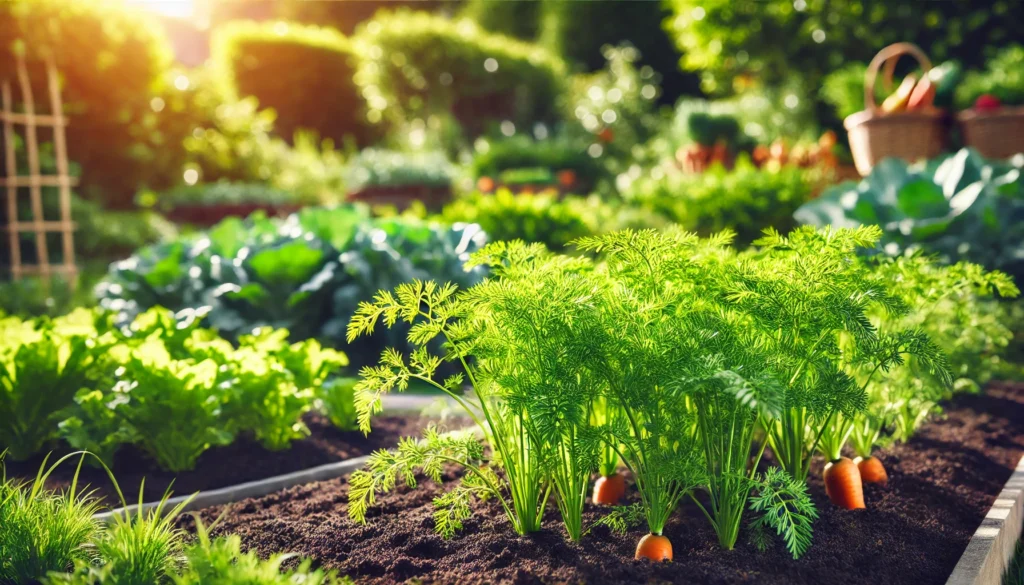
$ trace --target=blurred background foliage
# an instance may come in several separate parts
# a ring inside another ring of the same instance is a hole
[[[72,210],[80,228],[75,242],[88,271],[147,247],[174,256],[159,243],[193,241],[195,228],[254,211],[281,218],[305,206],[337,206],[356,196],[369,204],[365,213],[406,225],[389,261],[401,266],[422,260],[425,225],[479,224],[492,240],[522,238],[563,250],[575,237],[623,227],[659,227],[673,222],[704,234],[730,227],[745,247],[768,225],[784,230],[796,224],[793,213],[834,182],[848,158],[841,118],[862,109],[865,64],[879,49],[895,41],[912,41],[963,79],[948,104],[963,107],[987,92],[1010,104],[1024,103],[1024,10],[1020,2],[931,2],[918,7],[895,0],[666,0],[662,1],[480,0],[188,0],[192,13],[179,18],[161,14],[158,0],[7,0],[0,5],[0,78],[11,77],[17,52],[27,57],[37,103],[46,91],[42,62],[52,58],[60,71],[71,157],[80,180]],[[952,229],[944,246],[977,248],[975,231]],[[28,307],[38,288],[3,295]],[[9,258],[6,239],[0,243],[0,263]],[[1007,194],[993,189],[994,202]]]

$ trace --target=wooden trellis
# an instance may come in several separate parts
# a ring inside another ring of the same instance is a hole
[[[7,226],[10,254],[10,267],[12,278],[18,280],[24,276],[37,275],[48,281],[55,274],[61,275],[69,283],[75,283],[77,275],[75,260],[73,235],[75,226],[71,218],[71,188],[77,182],[69,173],[65,134],[66,118],[63,113],[57,71],[52,61],[47,61],[46,69],[50,107],[49,114],[37,114],[27,68],[24,59],[19,57],[16,65],[23,112],[15,111],[11,80],[0,81],[0,96],[2,100],[0,114],[4,136],[5,172],[0,182],[6,193]],[[40,167],[38,128],[52,128],[56,174],[44,175]],[[59,187],[59,220],[47,220],[44,215],[43,187]],[[28,168],[28,175],[19,175],[15,147],[16,127],[22,128]],[[34,233],[37,261],[35,265],[24,263],[21,248],[22,233]],[[51,264],[47,239],[49,233],[60,233],[62,237],[62,263]],[[32,220],[21,221],[18,214],[19,188],[28,188]]]

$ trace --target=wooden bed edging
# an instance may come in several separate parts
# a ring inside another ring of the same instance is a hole
[[[968,544],[966,549],[954,569],[946,585],[1001,585],[1004,574],[1012,559],[1024,525],[1024,458],[1023,456]]]
[[[188,494],[169,498],[165,507],[172,508],[180,503],[188,501],[181,512],[193,511],[234,502],[249,498],[262,496],[294,486],[337,478],[362,468],[370,457],[367,455],[297,471],[220,488],[198,492],[195,496]],[[433,395],[397,394],[384,396],[383,406],[386,413],[418,412],[444,397]],[[139,504],[128,506],[94,514],[94,518],[101,521],[107,521],[115,514],[121,514],[128,510],[133,513],[139,511]],[[160,502],[145,502],[141,505],[142,511],[148,511],[158,506]]]

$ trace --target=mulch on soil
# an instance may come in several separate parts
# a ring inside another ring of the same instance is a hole
[[[162,470],[142,452],[130,446],[117,452],[112,470],[129,505],[137,502],[143,477],[145,481],[145,502],[159,500],[169,487],[177,495],[219,488],[310,468],[368,454],[377,449],[394,447],[402,436],[418,436],[429,420],[419,416],[380,416],[374,418],[372,431],[368,437],[359,431],[343,431],[334,426],[322,415],[311,413],[304,419],[312,434],[308,437],[294,442],[288,450],[270,452],[251,439],[241,438],[228,446],[213,448],[199,457],[195,469],[177,474]],[[83,466],[78,486],[87,485],[112,505],[119,505],[117,495],[105,471],[99,468]],[[23,462],[6,462],[7,476],[33,480],[42,462],[42,456]],[[45,485],[53,489],[61,489],[70,485],[77,463],[77,458],[66,462],[52,473]],[[50,458],[48,465],[65,453],[55,453]]]
[[[1024,384],[993,384],[985,395],[958,397],[942,417],[928,424],[907,444],[895,446],[879,454],[891,478],[887,487],[866,486],[867,510],[845,511],[828,504],[819,475],[810,480],[810,489],[821,516],[815,525],[813,546],[801,560],[793,560],[780,543],[762,554],[746,541],[742,532],[735,551],[722,551],[707,521],[691,502],[683,504],[664,530],[674,545],[675,562],[658,565],[632,559],[637,541],[645,532],[639,528],[622,537],[598,526],[578,544],[567,541],[553,506],[542,532],[522,538],[514,534],[496,503],[478,503],[463,532],[448,541],[433,534],[432,500],[442,489],[428,481],[411,490],[404,487],[377,499],[367,526],[355,526],[346,516],[347,487],[345,478],[296,487],[200,513],[207,524],[225,511],[216,533],[240,533],[244,545],[265,554],[282,551],[299,553],[364,583],[574,583],[840,584],[944,584],[981,520],[1024,452]],[[600,517],[601,511],[589,505],[584,520],[587,525]],[[184,518],[181,523],[189,528],[192,518]]]

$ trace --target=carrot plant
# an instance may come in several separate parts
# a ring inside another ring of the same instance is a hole
[[[881,231],[875,226],[852,229],[815,229],[799,227],[786,238],[770,229],[757,243],[761,251],[740,258],[727,294],[728,302],[747,317],[747,324],[772,368],[782,373],[786,389],[785,403],[778,420],[767,428],[770,445],[781,467],[800,482],[806,479],[812,457],[823,435],[838,414],[850,416],[865,409],[865,392],[841,366],[840,335],[846,335],[855,346],[876,342],[878,334],[868,318],[869,311],[878,307],[888,311],[900,310],[898,300],[890,296],[882,286],[864,276],[867,271],[854,255],[857,249],[874,245]]]
[[[364,368],[355,396],[361,429],[369,431],[371,414],[380,409],[380,394],[393,390],[404,390],[412,378],[430,383],[450,396],[477,425],[485,438],[491,460],[505,471],[498,476],[484,458],[484,449],[472,447],[465,439],[452,439],[431,433],[421,442],[406,441],[393,453],[375,453],[366,469],[351,477],[349,515],[360,523],[376,492],[389,490],[400,477],[411,483],[417,470],[439,480],[441,463],[456,463],[468,471],[461,484],[437,500],[436,527],[444,535],[452,534],[469,514],[468,498],[484,495],[498,499],[518,534],[538,531],[547,499],[553,489],[569,537],[577,541],[582,535],[582,513],[591,471],[596,467],[601,437],[589,425],[597,386],[586,364],[593,346],[587,341],[598,333],[596,293],[587,262],[552,256],[543,246],[497,243],[476,253],[467,266],[489,265],[494,278],[458,293],[454,287],[418,282],[379,294],[373,303],[363,303],[349,325],[349,339],[371,332],[380,319],[389,327],[402,320],[412,325],[407,338],[417,349],[406,359],[394,350],[385,351],[379,366]],[[464,372],[439,383],[432,378],[442,360],[460,363]],[[426,345],[439,336],[445,340],[445,357],[431,356]],[[459,393],[465,379],[471,386],[470,396]]]
[[[784,386],[747,333],[743,316],[723,302],[734,258],[726,248],[732,234],[724,233],[705,241],[684,232],[626,232],[580,241],[580,247],[606,253],[609,274],[619,284],[609,313],[610,355],[620,354],[606,370],[613,376],[637,376],[609,384],[634,426],[621,435],[628,448],[622,457],[640,478],[637,483],[648,512],[648,528],[657,536],[679,499],[688,494],[709,520],[724,548],[734,548],[751,492],[766,501],[784,502],[785,512],[765,513],[761,520],[782,533],[794,557],[803,554],[810,542],[810,525],[816,515],[805,490],[794,487],[784,472],[761,477],[756,470],[766,443],[755,439],[757,426],[768,426],[779,416],[785,396]],[[690,466],[675,467],[676,478],[662,478],[661,466],[648,463],[660,453],[680,462],[679,446],[690,446],[683,459]],[[707,506],[696,497],[697,485],[708,493]],[[638,377],[627,364],[635,364],[643,371]],[[642,440],[651,428],[654,441]],[[661,496],[662,486],[669,486],[666,497]]]

